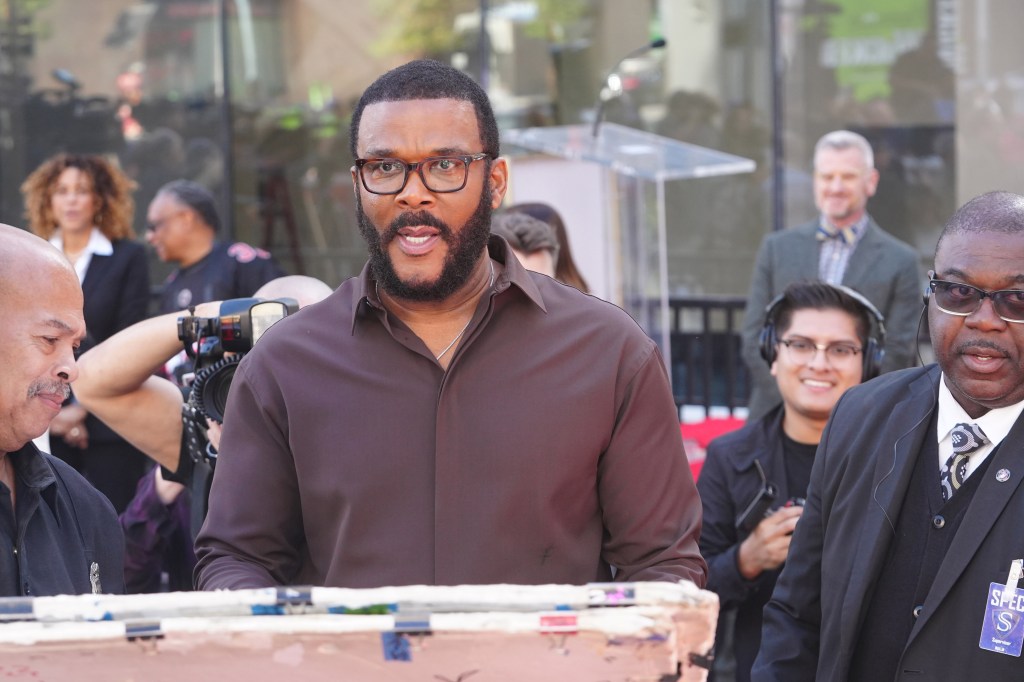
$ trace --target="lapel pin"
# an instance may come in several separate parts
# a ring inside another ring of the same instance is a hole
[[[1009,480],[1010,476],[1010,471],[1004,468],[997,471],[995,477],[998,482],[1005,482]]]

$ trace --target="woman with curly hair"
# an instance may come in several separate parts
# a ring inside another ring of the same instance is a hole
[[[60,154],[46,161],[28,177],[21,187],[32,232],[48,240],[65,254],[74,266],[82,285],[84,296],[84,313],[88,334],[82,345],[83,351],[147,316],[150,285],[145,247],[136,241],[132,226],[134,204],[131,194],[135,184],[118,168],[101,156]],[[50,427],[52,453],[72,465],[109,498],[119,513],[126,507],[147,464],[145,456],[84,410],[71,398]]]

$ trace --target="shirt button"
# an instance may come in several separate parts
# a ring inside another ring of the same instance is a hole
[[[940,515],[936,515],[932,520],[932,523],[935,529],[941,529],[945,526],[945,521],[944,517]]]
[[[923,610],[923,605],[918,605],[914,607],[913,612],[913,616],[916,620],[918,618]]]

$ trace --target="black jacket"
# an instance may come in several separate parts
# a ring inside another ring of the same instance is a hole
[[[67,464],[28,443],[17,452],[8,453],[16,472],[17,528],[11,508],[11,498],[7,487],[0,483],[0,596],[42,596],[83,593],[124,593],[123,563],[124,541],[117,517],[109,501]]]
[[[150,286],[145,247],[134,240],[121,239],[112,241],[113,253],[109,256],[93,255],[82,285],[84,297],[84,315],[88,334],[79,352],[84,352],[118,332],[136,323],[146,319],[150,296]],[[85,419],[91,445],[106,444],[120,444],[124,441],[101,421],[90,414]]]
[[[926,438],[937,437],[930,420],[936,408],[940,369],[935,365],[889,373],[848,390],[835,407],[815,458],[804,514],[795,531],[789,557],[765,611],[762,647],[751,678],[757,680],[841,682],[847,678],[873,588],[883,569],[908,487]],[[1012,560],[1024,557],[1024,484],[1024,418],[1019,418],[996,451],[945,556],[911,632],[894,678],[907,681],[1024,680],[1024,659],[991,652],[978,647],[992,582],[1005,583]]]
[[[736,518],[754,498],[762,486],[762,480],[754,464],[757,460],[763,469],[767,480],[775,486],[777,493],[771,509],[779,508],[789,497],[783,454],[781,423],[783,410],[780,404],[762,418],[749,423],[739,430],[723,435],[711,441],[697,484],[703,507],[703,522],[700,543],[701,554],[708,563],[708,589],[719,595],[722,611],[732,608],[736,609],[734,646],[735,650],[737,682],[749,681],[749,673],[759,647],[762,621],[762,609],[769,600],[780,570],[766,571],[749,581],[740,574],[737,562],[738,548],[750,533],[736,529]]]

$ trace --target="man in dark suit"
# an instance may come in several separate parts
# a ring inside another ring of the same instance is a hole
[[[771,305],[763,323],[761,351],[784,401],[760,420],[749,421],[743,428],[715,439],[709,444],[705,463],[697,483],[705,515],[699,547],[709,566],[708,588],[718,594],[723,611],[716,639],[716,667],[734,659],[736,682],[747,682],[760,642],[763,606],[767,603],[789,549],[792,533],[802,512],[800,501],[805,498],[815,452],[832,408],[847,389],[876,375],[882,354],[884,323],[875,307],[850,289],[821,282],[793,283]],[[735,642],[731,651],[725,642]]]
[[[767,234],[759,249],[751,282],[743,326],[743,356],[751,375],[750,419],[759,419],[782,400],[758,350],[758,340],[767,304],[794,281],[817,279],[833,284],[843,284],[863,294],[888,320],[887,354],[882,372],[913,366],[921,286],[917,253],[909,246],[882,230],[865,211],[868,199],[876,193],[878,177],[870,144],[859,134],[840,130],[826,134],[816,144],[814,158],[814,196],[820,215],[817,220],[785,231]]]
[[[1024,556],[1024,418],[1024,217],[1024,196],[995,191],[968,202],[947,222],[937,246],[927,302],[930,332],[939,364],[896,372],[849,390],[835,407],[814,459],[806,506],[791,543],[789,557],[765,611],[762,646],[752,674],[753,680],[1024,680],[1021,646],[1024,635],[1024,590],[1017,588]]]

